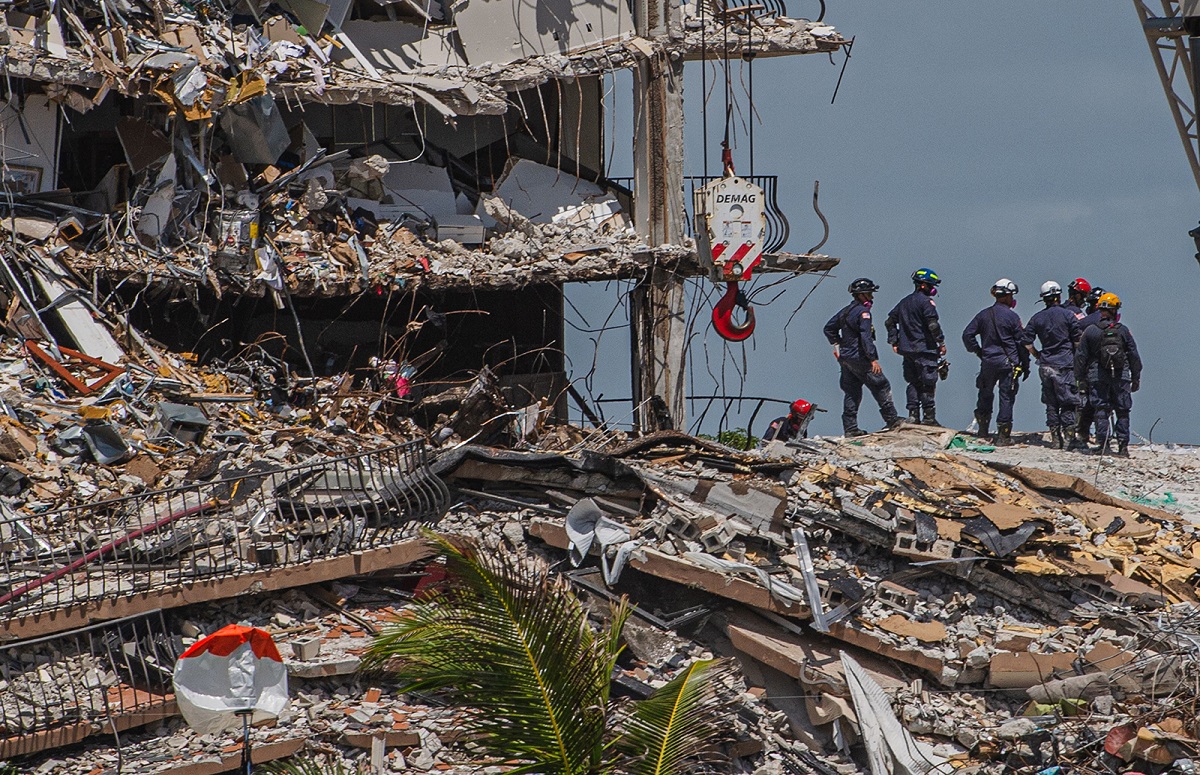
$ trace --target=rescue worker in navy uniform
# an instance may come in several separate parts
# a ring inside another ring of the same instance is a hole
[[[1076,378],[1087,381],[1091,403],[1095,411],[1097,451],[1103,455],[1110,437],[1109,411],[1116,415],[1114,432],[1117,442],[1116,456],[1128,457],[1128,445],[1130,437],[1130,412],[1132,405],[1132,393],[1139,390],[1143,364],[1129,329],[1118,321],[1119,299],[1114,293],[1104,293],[1098,301],[1097,309],[1101,314],[1101,323],[1088,328],[1084,333],[1076,354],[1075,365]]]
[[[1068,299],[1062,306],[1076,316],[1077,320],[1082,320],[1086,315],[1084,309],[1088,295],[1091,291],[1091,285],[1085,278],[1076,278],[1068,284]]]
[[[1086,300],[1086,315],[1080,320],[1081,334],[1085,332],[1088,326],[1095,325],[1101,321],[1102,317],[1098,307],[1099,300],[1106,293],[1105,289],[1098,287],[1094,287],[1088,294]]]
[[[1060,450],[1075,439],[1075,410],[1078,400],[1074,371],[1075,342],[1079,339],[1079,322],[1074,313],[1061,304],[1062,288],[1057,282],[1048,281],[1041,286],[1040,296],[1046,307],[1032,316],[1025,329],[1025,345],[1036,361],[1042,385],[1041,399],[1046,408],[1047,423],[1050,431],[1053,445]],[[1034,342],[1040,340],[1041,350],[1036,349]]]
[[[912,274],[915,289],[892,309],[885,321],[888,342],[895,353],[903,355],[903,376],[906,383],[906,405],[908,412],[907,422],[937,426],[935,392],[938,380],[938,361],[947,352],[934,298],[941,278],[929,268],[920,268]]]
[[[975,415],[982,436],[988,435],[995,391],[999,385],[999,407],[996,415],[997,433],[994,443],[998,446],[1011,445],[1013,410],[1018,389],[1018,379],[1028,379],[1030,352],[1024,347],[1024,329],[1020,318],[1013,309],[1018,288],[1014,282],[1004,277],[995,283],[990,291],[996,303],[977,314],[963,331],[962,340],[967,350],[980,358],[981,364],[976,382],[978,397]]]
[[[789,414],[772,421],[762,437],[762,443],[774,440],[785,442],[795,439],[807,438],[807,429],[816,410],[815,406],[806,400],[800,399],[791,403]]]
[[[1076,438],[1075,445],[1068,448],[1074,450],[1087,450],[1090,436],[1090,428],[1094,421],[1095,411],[1090,401],[1090,391],[1085,381],[1079,381],[1077,388],[1080,396]],[[1086,333],[1088,328],[1101,322],[1102,317],[1097,307],[1099,300],[1105,292],[1103,288],[1093,287],[1089,292],[1086,298],[1086,314],[1079,320],[1080,336]]]
[[[894,406],[890,385],[879,363],[871,312],[874,292],[880,288],[868,278],[858,278],[851,283],[848,289],[854,300],[830,319],[826,324],[823,331],[840,365],[840,386],[844,393],[844,401],[842,419],[845,436],[854,437],[865,435],[859,428],[857,418],[864,385],[870,390],[878,405],[887,430],[899,427],[900,421]]]

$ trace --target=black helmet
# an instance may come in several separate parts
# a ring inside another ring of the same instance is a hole
[[[1105,291],[1102,287],[1093,287],[1087,297],[1087,303],[1090,305],[1095,306]]]
[[[854,280],[849,286],[848,289],[851,294],[866,293],[872,293],[879,290],[879,286],[868,278],[863,277]]]

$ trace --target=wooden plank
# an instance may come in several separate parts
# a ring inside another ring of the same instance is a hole
[[[248,594],[280,590],[401,567],[429,558],[434,554],[433,547],[422,539],[413,539],[402,543],[294,566],[253,571],[230,577],[202,581],[138,593],[132,596],[93,601],[52,612],[19,616],[0,621],[0,639],[22,639],[62,632],[97,622],[160,609],[173,608]]]

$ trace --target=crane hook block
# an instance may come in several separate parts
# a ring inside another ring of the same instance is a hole
[[[740,289],[737,282],[727,282],[727,290],[723,296],[714,308],[712,314],[712,321],[713,327],[720,336],[729,341],[744,341],[751,336],[755,328],[755,319],[754,312],[745,295]],[[745,315],[745,322],[741,324],[735,324],[732,319],[735,307],[743,308]]]

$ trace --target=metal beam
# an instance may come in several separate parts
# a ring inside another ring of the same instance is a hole
[[[1161,14],[1151,7],[1151,0],[1134,0],[1134,5],[1139,17],[1179,135],[1183,143],[1186,156],[1198,189],[1200,189],[1200,138],[1197,131],[1195,89],[1187,36],[1183,29],[1183,21],[1178,0],[1160,0]]]

